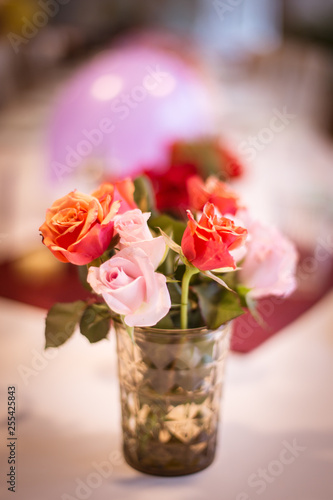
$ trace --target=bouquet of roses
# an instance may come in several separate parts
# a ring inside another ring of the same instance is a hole
[[[292,243],[280,234],[278,230],[253,219],[237,194],[214,174],[205,178],[191,169],[178,186],[177,199],[173,200],[171,188],[168,203],[163,192],[163,184],[157,175],[141,176],[134,180],[127,179],[114,183],[105,183],[89,196],[76,190],[56,201],[47,211],[46,219],[40,228],[44,243],[59,261],[76,265],[83,283],[92,292],[89,300],[55,305],[49,311],[46,321],[46,348],[62,345],[73,333],[77,324],[91,343],[107,337],[112,319],[121,320],[132,337],[134,327],[148,327],[174,329],[184,329],[204,326],[215,329],[249,310],[256,316],[256,299],[269,295],[286,296],[294,290],[297,253]],[[164,185],[169,187],[167,179],[190,169],[187,164],[174,164],[164,179]]]

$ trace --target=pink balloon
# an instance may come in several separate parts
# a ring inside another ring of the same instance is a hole
[[[71,174],[84,163],[92,159],[102,160],[109,177],[114,180],[139,173],[142,168],[152,168],[165,162],[168,144],[177,139],[194,139],[214,132],[212,105],[207,87],[196,71],[179,58],[169,53],[140,46],[128,46],[106,51],[84,66],[69,83],[57,105],[51,126],[50,135],[51,170],[53,178],[61,178]]]

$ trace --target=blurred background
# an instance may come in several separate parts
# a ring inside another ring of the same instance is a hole
[[[333,226],[333,64],[333,0],[140,0],[0,0],[0,239],[1,295],[45,308],[57,300],[71,300],[77,291],[74,284],[66,297],[71,271],[56,261],[41,244],[38,228],[44,220],[45,210],[57,198],[75,188],[92,190],[114,167],[114,163],[90,158],[67,176],[52,176],[50,161],[58,142],[52,141],[58,110],[65,105],[63,98],[73,77],[101,53],[126,47],[144,46],[150,50],[158,50],[188,66],[206,94],[211,115],[195,129],[195,134],[215,133],[237,155],[244,168],[243,176],[233,182],[255,213],[266,220],[274,222],[297,244],[302,256],[299,267],[299,289],[291,304],[304,310],[321,297],[332,286]],[[158,116],[156,127],[163,127],[166,120],[174,127],[199,105],[194,96],[183,110],[171,106],[169,114]],[[141,151],[136,128],[128,130],[127,149],[136,148],[139,165]],[[67,101],[68,123],[63,119],[63,136],[73,120],[70,97]],[[156,129],[152,122],[142,133],[147,137]],[[84,111],[86,103],[83,98],[80,105]],[[117,144],[117,129],[112,139]]]

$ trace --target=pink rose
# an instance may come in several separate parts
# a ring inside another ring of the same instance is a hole
[[[141,248],[133,247],[128,247],[121,250],[113,257],[99,267],[90,267],[87,279],[94,291],[101,295],[112,311],[124,316],[125,323],[129,326],[153,326],[168,313],[171,303],[165,276],[154,271],[154,266],[147,254]]]
[[[139,209],[134,209],[136,210],[131,210],[124,213],[115,217],[114,221],[115,223],[115,230],[119,235],[121,239],[120,241],[124,246],[128,246],[134,243],[140,242],[153,239],[153,237],[148,226],[147,221],[150,217],[150,213],[144,213]]]
[[[274,227],[264,225],[256,221],[252,222],[248,225],[249,233],[249,239],[246,244],[247,248],[247,253],[240,272],[240,280],[246,287],[251,288],[250,297],[257,299],[268,295],[283,296],[288,296],[296,289],[296,281],[295,274],[298,256],[295,246]]]
[[[150,217],[150,213],[144,213],[139,209],[135,209],[116,216],[114,219],[114,225],[115,231],[121,237],[118,245],[119,249],[131,246],[132,247],[140,247],[149,257],[156,269],[163,258],[166,247],[164,239],[162,236],[155,238],[154,239],[148,226],[147,221]]]

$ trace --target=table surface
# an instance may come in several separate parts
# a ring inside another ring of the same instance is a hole
[[[231,353],[228,362],[223,403],[219,446],[215,462],[206,470],[191,476],[176,478],[162,478],[145,475],[131,469],[121,457],[120,411],[114,337],[91,346],[78,332],[65,346],[57,350],[43,351],[43,311],[1,299],[0,433],[0,498],[22,500],[124,499],[147,500],[153,499],[198,500],[247,500],[259,498],[266,500],[331,500],[333,496],[333,325],[333,292],[298,320],[251,353],[244,355]],[[17,395],[17,440],[16,444],[17,472],[16,495],[6,490],[6,475],[9,470],[7,441],[7,388],[15,385]]]

